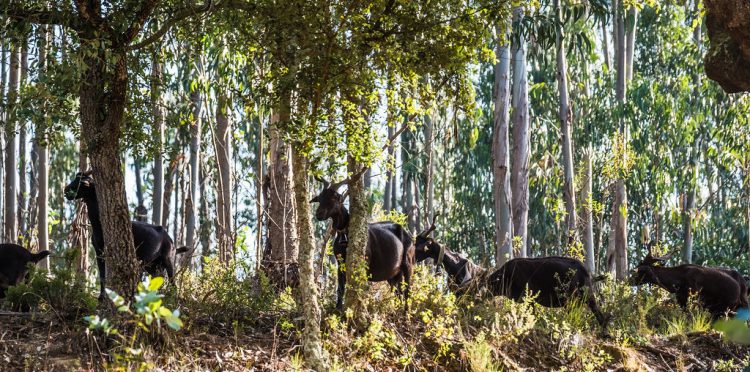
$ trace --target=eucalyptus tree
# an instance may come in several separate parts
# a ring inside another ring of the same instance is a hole
[[[18,95],[19,75],[19,62],[20,42],[15,38],[11,37],[9,41],[10,45],[9,69],[8,78],[8,88],[5,108],[6,112],[5,135],[6,144],[5,149],[5,164],[4,169],[5,173],[4,204],[4,241],[16,242],[18,238],[17,230],[18,226],[18,222],[16,217],[17,207],[17,151],[18,147],[16,131],[17,125],[17,117],[16,104]]]
[[[175,24],[187,18],[208,10],[231,5],[239,8],[243,5],[229,0],[196,7],[173,8],[171,3],[157,0],[112,2],[105,5],[99,2],[75,1],[73,5],[66,1],[33,1],[1,0],[0,8],[10,20],[38,24],[57,24],[75,32],[79,42],[73,57],[77,66],[81,131],[97,182],[97,196],[100,202],[105,245],[105,256],[109,259],[107,276],[115,291],[128,297],[134,293],[138,282],[138,265],[133,247],[133,235],[119,233],[130,230],[130,220],[125,195],[124,176],[122,172],[120,150],[129,81],[128,63],[130,52],[147,46],[161,37]],[[158,16],[167,20],[157,32],[143,35],[144,24],[154,21]]]
[[[510,160],[509,112],[510,108],[510,43],[507,26],[502,28],[499,24],[496,28],[497,40],[496,55],[497,61],[494,68],[493,98],[494,102],[492,154],[493,193],[495,212],[495,263],[498,268],[513,257],[513,247],[512,202],[510,182],[511,175]]]
[[[515,5],[513,9],[513,34],[511,43],[512,77],[511,89],[512,93],[512,131],[513,135],[511,183],[512,203],[513,235],[519,239],[519,257],[526,257],[528,253],[528,225],[529,203],[529,175],[531,144],[531,130],[529,124],[529,105],[528,88],[529,90],[526,51],[526,34],[528,30],[527,24],[526,11],[530,10],[531,5]]]

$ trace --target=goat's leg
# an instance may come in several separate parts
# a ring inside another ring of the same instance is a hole
[[[413,264],[409,263],[403,263],[402,266],[403,279],[404,293],[404,298],[405,310],[408,318],[409,312],[409,307],[410,289],[413,273]]]
[[[338,268],[337,298],[336,309],[343,309],[343,297],[345,288],[346,280],[346,276],[344,271],[342,268],[342,263],[339,261]]]
[[[100,281],[100,294],[98,299],[100,302],[104,302],[106,298],[105,292],[106,284],[106,277],[105,260],[103,256],[103,252],[96,251],[96,258]]]

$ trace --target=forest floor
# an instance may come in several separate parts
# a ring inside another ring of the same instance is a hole
[[[368,313],[370,323],[366,329],[354,330],[332,306],[330,296],[326,296],[322,326],[322,340],[333,370],[370,371],[402,370],[469,371],[523,370],[728,371],[741,370],[750,363],[750,347],[733,343],[713,329],[707,315],[694,307],[686,311],[678,307],[661,291],[639,290],[608,281],[597,290],[601,307],[612,319],[605,333],[596,323],[587,307],[574,303],[562,309],[547,309],[534,304],[532,299],[517,303],[501,298],[456,298],[439,284],[444,278],[433,276],[430,270],[419,269],[415,277],[408,316],[404,312],[403,302],[385,285],[373,285]],[[304,319],[291,291],[274,292],[254,279],[239,280],[214,273],[199,280],[185,279],[177,293],[167,294],[163,303],[180,311],[184,327],[178,331],[150,326],[137,340],[124,337],[104,337],[100,331],[91,331],[83,320],[86,310],[71,314],[56,310],[53,302],[43,303],[27,314],[0,310],[0,371],[152,370],[179,371],[304,370],[299,340]],[[115,317],[112,324],[125,328]]]
[[[299,351],[298,340],[281,335],[269,319],[268,327],[259,327],[252,331],[229,334],[185,331],[176,339],[167,352],[159,353],[152,351],[145,357],[149,366],[157,369],[194,371],[201,370],[246,370],[250,369],[280,371],[298,369],[300,362],[296,356]],[[3,371],[69,371],[102,369],[102,360],[97,359],[100,354],[92,349],[96,344],[88,337],[83,324],[71,324],[48,314],[23,314],[1,313],[0,318],[0,363]],[[727,343],[718,332],[709,331],[671,337],[651,337],[649,344],[626,347],[610,339],[594,338],[579,341],[583,343],[595,343],[611,357],[607,362],[591,369],[642,371],[670,371],[739,370],[750,358],[750,347]],[[570,366],[570,361],[559,353],[559,345],[541,332],[533,332],[517,342],[495,353],[495,365],[507,370],[561,370]],[[383,370],[391,366],[393,370],[439,370],[445,367],[451,370],[471,370],[473,365],[463,349],[452,363],[442,366],[430,360],[430,355],[416,356],[415,361],[425,361],[407,366],[379,362],[371,366],[370,370]]]

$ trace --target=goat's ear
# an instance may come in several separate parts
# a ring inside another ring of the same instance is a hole
[[[320,197],[316,196],[314,198],[310,200],[310,203],[314,203],[319,202],[319,198]]]

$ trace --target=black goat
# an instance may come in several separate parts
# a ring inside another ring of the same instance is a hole
[[[399,224],[387,221],[368,224],[368,240],[366,248],[366,255],[368,262],[369,281],[374,282],[386,281],[400,292],[402,283],[405,283],[403,296],[408,300],[414,261],[414,246],[411,235]],[[346,257],[348,242],[349,213],[344,204],[344,197],[335,190],[345,182],[330,185],[324,180],[324,188],[318,196],[314,197],[311,201],[320,203],[315,214],[316,220],[323,221],[331,218],[336,234],[333,245],[333,250],[338,262],[338,275],[337,308],[342,308],[346,277],[343,267]]]
[[[136,221],[132,221],[132,230],[137,257],[144,265],[144,270],[152,276],[159,276],[165,269],[169,279],[173,278],[175,271],[175,254],[187,252],[188,248],[182,247],[176,250],[172,239],[163,227]],[[100,280],[100,301],[105,298],[105,273],[104,240],[95,186],[91,171],[82,173],[78,172],[72,182],[64,188],[65,197],[69,200],[81,199],[87,204],[88,214],[92,229],[92,241],[95,251]]]
[[[663,267],[669,257],[653,257],[650,246],[646,256],[633,271],[629,281],[631,285],[654,284],[676,295],[678,303],[681,307],[686,308],[690,294],[696,294],[701,306],[708,310],[714,320],[747,305],[747,299],[744,295],[747,291],[747,285],[740,285],[744,278],[738,273],[734,278],[733,270],[712,268],[689,264],[685,264],[674,267]]]
[[[553,257],[527,258],[517,258],[509,261],[489,276],[488,283],[491,292],[495,295],[503,295],[519,302],[528,293],[535,296],[535,301],[544,307],[561,307],[566,305],[568,301],[574,298],[579,298],[584,300],[593,313],[597,321],[602,327],[606,327],[607,319],[599,308],[595,298],[592,277],[581,261],[572,258],[552,256]]]
[[[51,253],[47,250],[33,254],[23,247],[16,244],[0,244],[0,299],[5,298],[8,287],[16,285],[27,278],[27,264],[32,263],[36,264]]]
[[[428,236],[435,229],[434,220],[432,226],[427,230],[421,233],[416,237],[415,244],[415,252],[416,262],[421,262],[431,257],[437,266],[442,265],[449,277],[451,282],[449,285],[452,290],[459,291],[466,286],[470,284],[473,280],[481,277],[487,270],[475,264],[470,260],[461,256],[440,244],[434,239]]]

